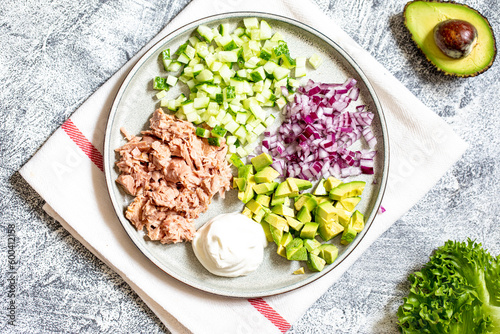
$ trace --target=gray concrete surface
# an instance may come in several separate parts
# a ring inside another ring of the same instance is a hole
[[[0,268],[0,333],[165,333],[169,332],[123,280],[95,257],[42,210],[43,201],[19,175],[18,170],[71,114],[84,101],[179,12],[190,0],[84,0],[80,2],[65,0],[5,0],[0,3]],[[430,253],[449,239],[464,240],[468,237],[478,240],[494,254],[500,253],[499,205],[496,198],[500,192],[500,171],[496,161],[500,156],[500,118],[499,113],[500,69],[498,60],[490,70],[476,78],[460,79],[443,76],[431,67],[413,44],[404,28],[402,13],[406,1],[355,0],[351,1],[315,0],[331,17],[429,107],[450,124],[459,135],[470,143],[470,148],[461,159],[422,200],[375,242],[359,260],[292,327],[288,333],[396,333],[397,329],[395,313],[408,289],[406,281],[408,274],[426,262]],[[499,37],[500,3],[494,0],[470,0],[465,2],[487,16]],[[8,325],[9,270],[15,270],[16,279],[16,325]],[[17,263],[9,269],[8,256],[9,245],[14,250]],[[14,247],[9,238],[16,235]]]

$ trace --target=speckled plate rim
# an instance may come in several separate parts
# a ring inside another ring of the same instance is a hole
[[[123,81],[113,101],[106,126],[104,146],[104,167],[107,191],[117,217],[132,241],[141,252],[158,267],[166,273],[177,280],[197,289],[217,295],[240,298],[251,298],[262,297],[280,294],[300,288],[320,278],[332,271],[346,259],[362,241],[370,228],[379,210],[386,188],[389,164],[389,143],[388,132],[382,107],[375,91],[367,77],[353,58],[336,43],[324,34],[312,27],[294,19],[275,14],[251,11],[238,11],[208,16],[191,22],[171,32],[156,43],[136,62]],[[338,52],[356,72],[363,81],[376,108],[376,113],[379,118],[384,148],[383,161],[379,192],[372,211],[365,222],[365,228],[343,253],[330,265],[323,270],[297,283],[284,286],[280,288],[252,293],[241,293],[237,291],[222,291],[207,287],[187,279],[173,272],[151,254],[147,247],[135,241],[134,237],[125,226],[131,224],[119,214],[122,210],[119,204],[112,194],[112,187],[116,187],[115,180],[110,176],[115,164],[105,158],[109,156],[111,150],[110,141],[111,127],[121,98],[135,74],[148,59],[161,47],[177,36],[193,29],[202,24],[209,24],[215,21],[233,18],[242,18],[244,17],[255,17],[271,19],[295,26],[308,32],[321,39]]]

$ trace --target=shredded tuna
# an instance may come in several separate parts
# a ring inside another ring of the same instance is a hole
[[[125,216],[139,231],[146,227],[148,238],[165,243],[174,243],[192,240],[195,232],[194,219],[207,210],[213,196],[217,193],[222,197],[230,187],[232,174],[229,165],[225,159],[227,152],[227,146],[224,142],[218,147],[209,145],[207,141],[196,136],[194,127],[191,123],[177,119],[159,109],[154,112],[150,122],[150,129],[141,133],[142,137],[131,136],[125,130],[121,129],[128,142],[116,150],[121,155],[116,165],[120,172],[116,182],[122,186],[125,192],[135,197],[126,210]]]

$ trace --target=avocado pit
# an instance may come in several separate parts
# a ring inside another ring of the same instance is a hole
[[[470,23],[463,20],[452,19],[443,21],[436,25],[434,29],[434,39],[437,46],[443,53],[449,57],[456,59],[464,58],[470,54],[476,44],[478,36],[477,29]]]

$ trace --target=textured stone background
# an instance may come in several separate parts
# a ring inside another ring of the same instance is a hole
[[[70,115],[85,100],[177,14],[190,0],[84,0],[80,2],[65,0],[3,0],[0,4],[0,236],[0,333],[52,333],[56,332],[93,333],[163,333],[168,331],[122,279],[96,258],[42,210],[43,201],[16,172]],[[403,26],[402,12],[405,2],[400,0],[314,0],[344,29],[376,58],[420,99],[455,129],[471,146],[462,158],[421,201],[370,247],[364,255],[290,329],[289,333],[397,333],[395,312],[407,290],[406,276],[426,262],[431,251],[449,239],[463,240],[470,237],[479,241],[494,254],[500,253],[500,230],[497,218],[500,214],[497,197],[500,192],[500,172],[496,161],[500,155],[500,127],[499,104],[500,76],[499,61],[487,72],[475,78],[459,79],[445,77],[430,66],[412,43]],[[14,224],[16,229],[17,283],[16,299],[17,326],[7,325],[7,224]],[[495,32],[499,36],[500,4],[495,0],[465,1],[489,18]]]

